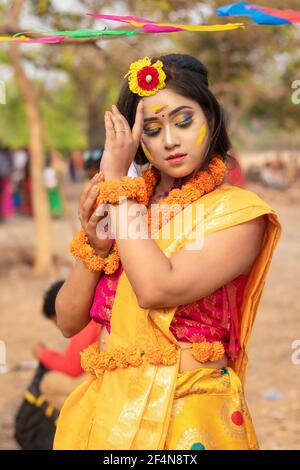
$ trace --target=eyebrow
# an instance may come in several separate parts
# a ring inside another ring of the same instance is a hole
[[[193,108],[189,106],[183,105],[184,106],[180,106],[171,111],[168,115],[170,117],[172,116],[183,109],[189,109],[193,110]],[[156,116],[152,117],[146,118],[144,120],[144,124],[145,123],[152,121],[156,121],[160,118]]]

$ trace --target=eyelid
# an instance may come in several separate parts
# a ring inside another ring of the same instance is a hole
[[[155,124],[157,123],[151,123],[147,125],[144,128],[144,132],[147,131],[153,131],[161,128],[162,127]]]
[[[179,114],[174,116],[173,118],[173,122],[175,125],[189,123],[193,120],[194,114],[193,112],[180,112]],[[153,133],[153,134],[158,132],[161,128],[162,127],[155,122],[149,122],[144,128],[144,132],[149,134]]]
[[[193,118],[193,114],[191,113],[182,113],[177,115],[173,118],[173,122],[181,119],[185,116],[187,116],[187,118],[183,120],[185,121],[189,120]],[[147,129],[151,129],[151,127],[156,128],[160,128],[159,124],[155,122],[149,122],[151,123],[146,123],[145,125]]]
[[[194,111],[192,110],[187,109],[184,111],[185,110],[176,111],[178,112],[174,115],[170,118],[174,120],[177,116],[186,115],[194,116]],[[148,121],[144,123],[145,125],[155,123],[159,121],[160,120],[158,116],[155,120],[155,118],[153,118],[153,121]]]
[[[193,116],[192,114],[188,113],[184,113],[180,114],[174,118],[174,122],[175,124],[182,123],[192,120]]]

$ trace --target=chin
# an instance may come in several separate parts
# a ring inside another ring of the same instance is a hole
[[[166,172],[169,176],[176,178],[184,178],[191,174],[194,170],[183,165],[181,166],[170,168],[168,168]]]

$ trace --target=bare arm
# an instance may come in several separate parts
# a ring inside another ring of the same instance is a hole
[[[129,200],[126,205],[122,204],[115,207],[114,216],[114,222],[119,253],[125,271],[136,295],[139,305],[143,308],[164,308],[189,303],[206,296],[248,270],[255,260],[260,251],[266,225],[266,221],[264,216],[251,220],[247,222],[206,236],[202,249],[194,250],[181,249],[170,258],[166,257],[153,239],[133,239],[129,232],[127,237],[120,237],[121,227],[125,220],[129,229],[134,217],[129,214],[133,201]]]
[[[83,329],[87,325],[90,320],[89,313],[93,299],[96,286],[102,274],[91,272],[81,260],[76,260],[73,270],[61,288],[57,296],[55,305],[56,309],[57,324],[65,337],[71,337]]]
[[[99,272],[93,272],[88,269],[83,261],[77,259],[69,276],[60,290],[57,296],[56,303],[56,308],[57,324],[64,336],[70,337],[82,330],[86,326],[89,321],[89,312],[93,299],[96,287],[101,275]],[[81,221],[81,225],[88,237],[91,245],[99,256],[104,257],[108,255],[113,241],[109,237],[109,232],[104,239],[100,239],[97,235],[96,230],[98,222],[101,218],[98,211],[93,209],[99,190],[97,184],[103,180],[103,175],[96,175],[88,184],[83,191],[80,199],[79,210],[79,217]]]

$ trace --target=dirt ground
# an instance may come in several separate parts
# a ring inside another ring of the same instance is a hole
[[[300,366],[292,363],[292,342],[300,338],[300,298],[299,293],[300,263],[300,220],[299,216],[300,196],[300,187],[295,187],[284,192],[263,188],[252,183],[247,187],[257,192],[277,211],[283,227],[283,234],[273,260],[259,309],[250,348],[250,362],[246,390],[247,399],[262,449],[300,449]],[[66,342],[54,325],[42,317],[40,312],[43,292],[55,279],[66,277],[71,265],[71,260],[68,254],[68,244],[76,224],[77,202],[81,187],[75,184],[66,187],[66,199],[68,206],[68,218],[53,221],[53,237],[58,269],[58,273],[54,276],[40,279],[34,278],[31,273],[30,265],[34,234],[34,224],[32,219],[17,217],[0,226],[0,339],[6,343],[7,364],[16,364],[22,361],[32,361],[31,348],[36,341],[41,341],[53,348],[63,349]],[[24,369],[0,375],[0,449],[19,449],[13,437],[13,419],[23,393],[34,371]]]

